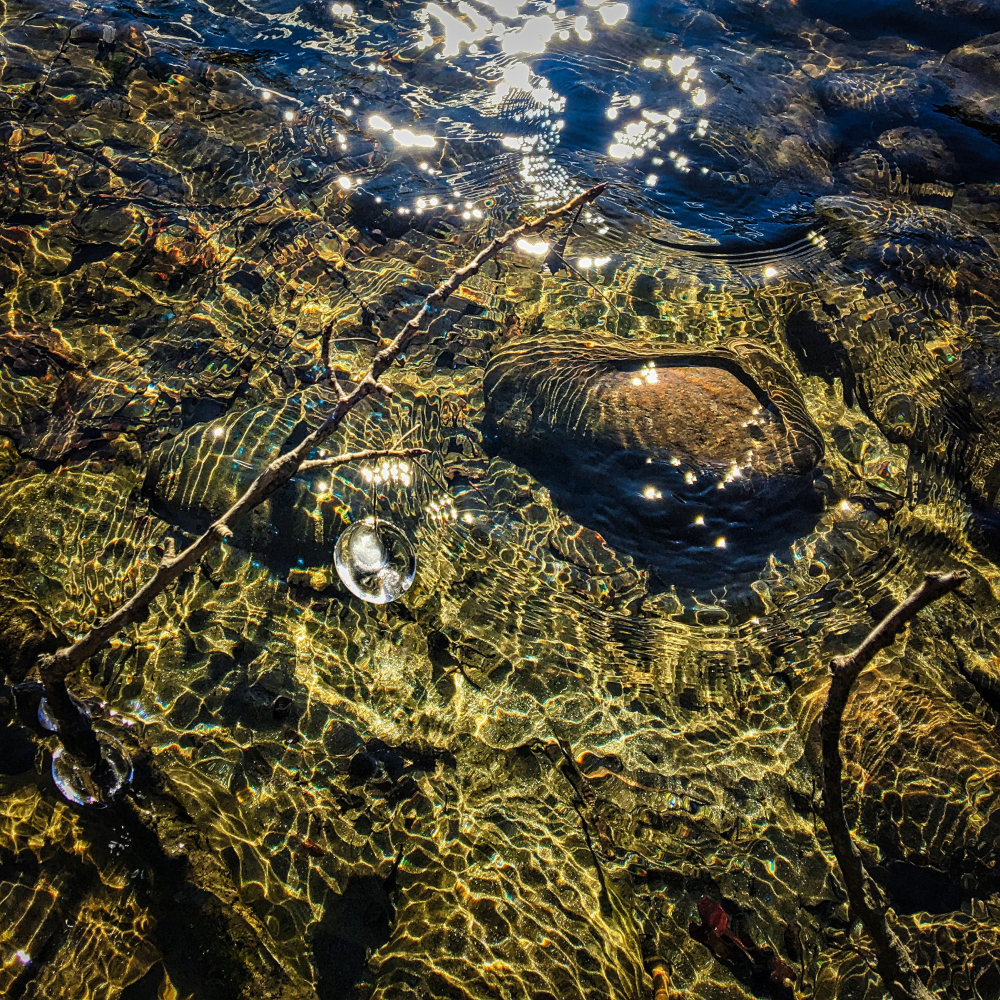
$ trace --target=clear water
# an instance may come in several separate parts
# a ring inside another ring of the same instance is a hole
[[[795,973],[795,997],[882,998],[865,935],[852,923],[815,802],[818,723],[829,657],[848,649],[929,570],[962,565],[971,575],[962,592],[929,610],[862,680],[848,712],[844,750],[850,823],[926,981],[947,998],[1000,998],[998,524],[1000,520],[1000,151],[1000,13],[991,0],[558,2],[178,3],[6,3],[0,26],[0,666],[20,681],[38,649],[80,633],[145,580],[168,534],[182,541],[233,500],[269,458],[298,440],[329,406],[328,366],[351,378],[434,284],[504,228],[601,180],[609,190],[572,226],[506,254],[461,289],[391,375],[394,397],[358,409],[332,448],[427,447],[423,466],[381,483],[378,510],[414,544],[419,568],[413,588],[383,607],[350,597],[333,568],[333,545],[347,525],[371,515],[371,468],[303,472],[97,658],[75,687],[135,759],[132,805],[102,812],[71,806],[54,787],[45,755],[56,743],[4,708],[0,756],[0,995],[16,998],[652,998],[651,959],[669,965],[672,997],[788,997],[790,989],[699,941],[699,900],[719,902],[745,945],[769,949]],[[773,369],[741,383],[761,398],[752,420],[789,422],[802,408],[823,456],[786,480],[771,471],[744,507],[689,450],[734,431],[691,387],[674,389],[663,359],[728,350],[743,337]],[[534,449],[489,429],[486,374],[522,344],[539,354],[509,406],[535,406],[546,433]],[[608,386],[656,400],[675,438],[609,448]]]

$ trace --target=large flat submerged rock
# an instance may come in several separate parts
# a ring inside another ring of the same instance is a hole
[[[810,528],[821,503],[812,483],[823,452],[822,439],[787,368],[761,344],[738,338],[712,350],[589,338],[581,333],[567,332],[517,340],[497,350],[483,380],[486,399],[484,426],[487,444],[535,474],[565,511],[650,567],[660,585],[679,583],[701,589],[725,585],[758,570],[762,562]]]

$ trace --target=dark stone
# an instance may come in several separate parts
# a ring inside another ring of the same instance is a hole
[[[360,783],[377,776],[395,782],[414,771],[434,771],[439,761],[448,766],[454,766],[455,760],[453,755],[447,751],[434,748],[425,749],[405,744],[394,747],[373,736],[352,758],[349,767],[349,775],[353,781]]]
[[[351,758],[349,766],[349,775],[352,781],[359,783],[365,782],[379,773],[382,769],[381,763],[373,754],[366,750],[362,750]]]
[[[120,994],[120,1000],[158,1000],[162,995],[160,988],[163,978],[163,968],[158,964],[154,964],[147,973],[138,980],[125,987]]]
[[[272,710],[273,696],[264,686],[258,683],[248,683],[244,678],[234,683],[217,710],[219,718],[229,725],[243,724],[255,730],[271,728],[275,721]],[[224,655],[218,659],[224,665],[222,670],[217,671],[219,677],[224,677],[233,666],[231,658]]]
[[[31,733],[27,728],[14,724],[0,728],[0,774],[11,776],[26,773],[34,767],[35,749]]]
[[[978,38],[950,52],[946,58],[947,63],[960,69],[992,87],[1000,83],[1000,32]]]
[[[922,5],[934,11],[939,12],[951,18],[963,17],[988,19],[995,20],[1000,18],[1000,0],[922,0]]]
[[[845,403],[852,406],[856,390],[854,374],[851,368],[849,354],[837,338],[835,326],[832,320],[822,315],[815,315],[800,309],[789,316],[786,325],[786,339],[804,372],[822,377],[829,385],[838,377],[842,383]]]
[[[928,866],[894,860],[885,865],[873,868],[874,874],[891,899],[894,909],[903,914],[920,913],[947,914],[961,909],[968,901],[968,896],[950,874]]]
[[[346,756],[354,753],[361,744],[361,739],[351,727],[345,723],[339,722],[332,722],[324,733],[323,740],[326,751],[332,756]]]
[[[905,66],[876,66],[833,71],[824,75],[819,82],[819,94],[822,102],[829,111],[838,112],[863,110],[869,115],[890,112],[900,114],[914,111],[933,91],[933,81],[927,76]]]
[[[272,716],[276,721],[287,719],[291,714],[294,707],[294,702],[288,696],[280,695],[273,700],[271,708]]]
[[[891,162],[904,170],[910,179],[918,181],[955,180],[958,173],[956,160],[942,138],[932,129],[905,126],[884,131],[876,141],[879,148]]]

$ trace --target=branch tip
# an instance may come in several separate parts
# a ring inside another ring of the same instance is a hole
[[[904,943],[886,920],[890,911],[880,890],[867,871],[853,842],[844,807],[840,745],[844,714],[855,681],[877,654],[892,644],[902,631],[925,607],[959,587],[970,575],[965,569],[946,573],[927,573],[922,583],[871,629],[869,633],[852,653],[833,658],[830,663],[831,679],[820,723],[820,737],[822,749],[822,812],[853,913],[860,918],[871,941],[879,974],[894,1000],[937,1000],[921,979]]]

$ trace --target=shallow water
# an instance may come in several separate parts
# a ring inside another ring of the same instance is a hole
[[[94,713],[134,752],[138,812],[79,810],[62,799],[48,775],[52,740],[4,708],[0,758],[0,994],[6,997],[651,998],[650,958],[670,965],[672,997],[738,998],[792,995],[697,941],[699,899],[719,901],[744,943],[770,948],[796,974],[795,997],[882,998],[865,935],[852,921],[816,804],[818,724],[829,658],[848,649],[929,570],[966,567],[970,581],[925,614],[861,681],[848,712],[844,752],[849,821],[926,981],[948,998],[1000,998],[1000,737],[1000,535],[1000,39],[1000,10],[989,0],[532,3],[178,3],[3,5],[0,27],[0,655],[10,679],[20,681],[40,647],[80,633],[146,579],[165,537],[186,538],[237,496],[269,458],[301,437],[331,403],[327,364],[351,377],[435,284],[506,226],[604,180],[610,187],[572,226],[492,262],[453,298],[391,376],[393,399],[359,408],[333,447],[423,446],[431,453],[378,490],[377,515],[399,526],[417,547],[417,582],[399,601],[376,608],[349,595],[331,563],[343,527],[373,512],[364,467],[302,473],[96,660],[80,692],[107,699]],[[815,428],[822,456],[792,472],[748,457],[742,484],[711,462],[743,432],[684,398],[692,439],[622,442],[608,390],[672,406],[663,359],[711,356],[750,340],[758,366],[730,391],[735,413],[754,392],[761,423]],[[489,367],[538,343],[538,382],[518,400],[536,413],[542,443],[496,433],[486,416]]]

